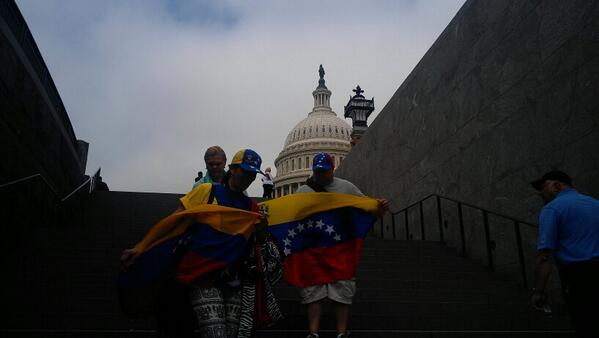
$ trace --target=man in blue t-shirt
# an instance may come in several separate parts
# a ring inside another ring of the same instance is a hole
[[[599,323],[595,307],[599,305],[599,200],[580,193],[572,187],[572,180],[568,175],[560,171],[551,171],[539,179],[531,183],[546,203],[539,214],[539,227],[537,248],[538,252],[537,257],[536,284],[533,290],[532,303],[535,308],[544,307],[546,299],[545,294],[548,279],[552,270],[552,260],[556,264],[559,271],[563,291],[568,307],[572,324],[578,336],[585,337],[597,334],[599,330]]]

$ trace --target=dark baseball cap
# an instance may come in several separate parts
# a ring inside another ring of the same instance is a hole
[[[334,169],[334,162],[330,154],[322,152],[317,154],[316,154],[313,160],[312,170],[315,172],[325,172]]]
[[[542,190],[543,185],[545,181],[550,180],[558,181],[568,185],[572,185],[572,179],[565,173],[561,171],[555,170],[556,171],[551,171],[543,175],[541,178],[531,182],[532,187],[537,190]]]

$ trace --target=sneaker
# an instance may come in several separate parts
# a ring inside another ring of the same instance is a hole
[[[309,334],[306,338],[319,338],[319,335],[318,334],[310,333]]]
[[[337,335],[337,338],[348,338],[350,334],[350,332],[348,331],[345,333],[341,333]]]

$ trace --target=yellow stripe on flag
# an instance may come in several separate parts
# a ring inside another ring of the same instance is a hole
[[[209,205],[205,204],[196,206],[188,210],[183,210],[168,216],[160,221],[148,231],[142,240],[134,247],[137,254],[142,253],[163,242],[184,233],[193,222],[201,223],[210,225],[214,229],[230,235],[236,235],[241,234],[247,239],[254,230],[254,225],[258,223],[260,218],[258,213],[227,207],[216,205]]]
[[[377,200],[373,198],[346,194],[322,192],[315,193],[301,193],[289,195],[260,203],[259,206],[267,208],[269,225],[275,225],[303,219],[313,214],[344,207],[353,207],[358,208],[373,214],[380,214],[381,211]]]

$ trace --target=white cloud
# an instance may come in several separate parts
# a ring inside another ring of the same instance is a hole
[[[177,2],[177,8],[169,1],[53,1],[18,0],[19,5],[56,83],[73,124],[77,137],[90,142],[88,165],[89,173],[101,165],[104,179],[113,190],[187,192],[198,169],[203,169],[202,154],[209,145],[220,144],[231,158],[238,148],[251,147],[261,154],[265,165],[272,166],[289,130],[312,109],[311,91],[317,86],[319,63],[325,65],[327,86],[332,90],[332,107],[342,118],[342,108],[357,83],[366,90],[365,96],[375,98],[378,113],[458,10],[464,0],[363,2],[355,1],[312,1],[292,2],[270,1],[197,1]],[[258,181],[250,188],[251,195],[259,195],[261,188]]]

